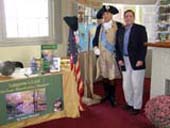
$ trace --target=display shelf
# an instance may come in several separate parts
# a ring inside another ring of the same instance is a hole
[[[170,48],[170,42],[156,42],[158,43],[153,42],[151,43],[145,43],[145,46],[152,47],[166,48]]]
[[[170,16],[170,13],[160,13],[162,14],[158,14],[161,16]]]
[[[170,33],[169,31],[156,31],[156,33],[161,33],[159,34],[163,33],[168,34]]]
[[[156,3],[157,9],[157,32],[156,30],[157,36],[157,41],[159,41],[163,42],[168,40],[169,42],[170,40],[170,0],[157,0],[157,5]]]

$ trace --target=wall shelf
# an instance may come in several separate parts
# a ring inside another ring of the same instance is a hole
[[[170,40],[170,1],[168,0],[157,0],[157,5],[156,3],[157,7],[157,32],[156,30],[157,36],[157,40],[164,42],[166,40]]]
[[[153,43],[147,42],[149,43],[145,43],[145,46],[149,47],[153,47],[166,48],[170,48],[170,42],[161,42]]]

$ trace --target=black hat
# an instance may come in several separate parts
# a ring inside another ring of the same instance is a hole
[[[65,19],[64,20],[66,23],[70,28],[71,29],[74,31],[77,31],[78,29],[78,20],[77,16],[67,16],[63,18]]]
[[[102,18],[103,13],[105,12],[109,12],[113,14],[114,15],[120,12],[118,10],[116,7],[108,5],[104,5],[98,12],[96,16],[98,19]]]
[[[102,19],[102,17],[104,10],[102,7],[97,13],[96,18],[98,19]]]

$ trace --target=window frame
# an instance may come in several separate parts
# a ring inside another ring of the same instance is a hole
[[[4,0],[0,0],[0,20],[1,18],[0,23],[0,45],[1,47],[12,46],[30,45],[36,45],[47,44],[56,42],[55,35],[55,15],[54,17],[55,10],[54,1],[56,0],[48,0],[48,15],[49,31],[49,36],[35,37],[14,38],[7,38],[6,33],[6,28],[5,17],[4,4]]]

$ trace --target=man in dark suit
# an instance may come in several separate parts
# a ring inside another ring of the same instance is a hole
[[[124,109],[128,110],[133,114],[135,115],[139,113],[142,106],[143,88],[144,79],[145,73],[145,58],[147,50],[147,49],[144,45],[147,41],[147,34],[144,26],[140,25],[134,23],[135,19],[135,14],[132,10],[128,10],[124,12],[124,16],[125,26],[119,29],[117,33],[116,46],[116,54],[119,66],[120,66],[122,70],[123,80],[123,89],[125,98],[127,105],[125,105]]]

